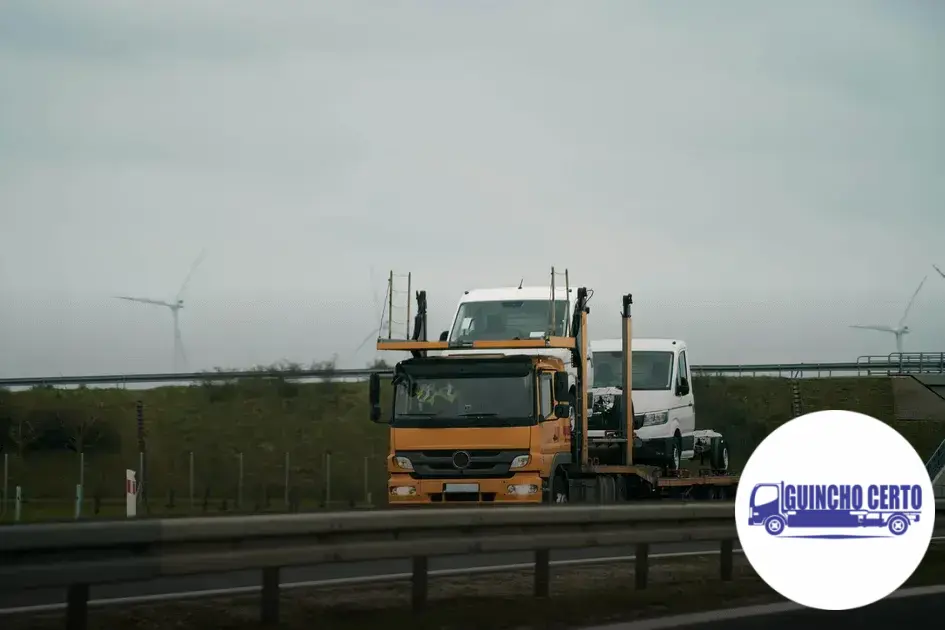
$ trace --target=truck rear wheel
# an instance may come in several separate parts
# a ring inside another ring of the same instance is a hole
[[[899,536],[905,533],[909,527],[909,521],[905,516],[897,514],[890,518],[887,524],[889,531],[894,535]]]

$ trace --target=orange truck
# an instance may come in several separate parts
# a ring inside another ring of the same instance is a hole
[[[733,497],[739,476],[719,469],[675,470],[634,462],[633,404],[614,404],[621,418],[616,430],[589,435],[589,415],[594,401],[589,393],[588,289],[566,289],[565,303],[573,309],[570,321],[557,324],[555,313],[561,306],[554,287],[543,293],[551,316],[541,320],[549,323],[547,330],[528,330],[529,318],[521,314],[535,307],[520,300],[503,300],[504,320],[520,326],[503,339],[501,323],[492,325],[498,333],[471,339],[451,339],[447,331],[436,341],[426,340],[426,292],[418,291],[414,331],[410,339],[378,339],[377,350],[411,353],[411,357],[395,364],[392,377],[393,395],[392,408],[381,409],[382,376],[372,373],[369,390],[371,421],[389,425],[388,496],[390,506],[465,504],[608,503],[645,498],[725,499]],[[622,392],[632,392],[632,296],[623,295],[621,316],[623,348]],[[710,447],[716,451],[726,445],[720,434]],[[489,316],[501,309],[492,304]],[[463,313],[463,301],[456,319]]]

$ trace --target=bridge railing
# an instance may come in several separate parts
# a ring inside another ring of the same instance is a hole
[[[945,438],[943,440],[926,464],[927,471],[934,485],[936,485],[945,470]]]
[[[892,353],[888,355],[862,355],[853,362],[774,363],[762,364],[708,364],[690,366],[693,374],[704,376],[774,376],[794,378],[843,376],[869,376],[925,374],[945,374],[945,352],[921,352],[917,353]],[[46,386],[144,385],[166,383],[181,383],[222,382],[266,378],[279,378],[287,380],[332,382],[356,382],[365,380],[373,373],[384,375],[393,374],[390,368],[378,369],[262,370],[178,373],[126,374],[0,378],[0,387],[16,388]]]

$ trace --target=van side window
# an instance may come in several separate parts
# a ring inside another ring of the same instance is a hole
[[[686,356],[686,352],[684,349],[679,355],[677,385],[684,377],[688,382],[689,378],[688,364]]]
[[[551,373],[544,372],[539,375],[539,401],[540,405],[539,410],[541,419],[547,418],[552,415],[553,405],[553,378]]]

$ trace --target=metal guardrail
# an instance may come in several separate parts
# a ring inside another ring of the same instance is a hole
[[[236,517],[66,523],[4,527],[0,539],[0,593],[14,593],[33,588],[65,587],[67,591],[66,629],[79,630],[86,626],[90,585],[157,579],[163,577],[250,570],[262,571],[261,618],[264,624],[279,622],[280,568],[338,562],[412,558],[412,603],[415,611],[426,607],[430,556],[529,551],[535,553],[534,595],[547,598],[550,584],[550,549],[559,549],[635,545],[635,587],[647,587],[649,545],[698,541],[720,542],[720,579],[732,580],[734,542],[737,537],[732,502],[715,502],[703,504],[655,504],[639,505],[515,507],[499,509],[447,509],[389,512],[382,519],[371,513],[345,513]],[[937,501],[936,530],[945,529],[945,501]]]
[[[848,375],[867,376],[920,374],[945,374],[945,352],[931,353],[895,353],[879,356],[862,355],[854,362],[786,363],[752,364],[711,364],[690,366],[694,375],[766,376],[771,375],[792,377]],[[392,375],[392,369],[323,369],[319,370],[258,370],[223,372],[124,374],[6,378],[0,379],[0,387],[12,387],[168,383],[220,382],[254,379],[280,379],[306,381],[348,381],[366,379],[373,373]]]

